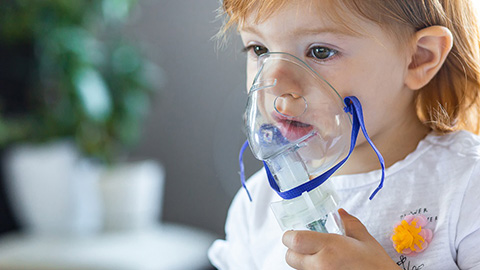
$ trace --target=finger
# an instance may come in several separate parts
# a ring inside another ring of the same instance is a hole
[[[341,208],[338,211],[338,212],[342,220],[344,227],[346,236],[348,236],[356,239],[362,241],[368,240],[372,238],[365,226],[363,225],[359,219],[351,215],[345,210]]]
[[[285,257],[287,264],[293,268],[298,270],[302,270],[306,268],[305,267],[307,256],[311,256],[310,255],[306,255],[299,253],[296,252],[290,249],[288,249],[286,254]]]
[[[286,231],[283,236],[282,241],[284,245],[293,251],[303,254],[314,254],[318,252],[325,246],[330,242],[331,235],[312,231]]]

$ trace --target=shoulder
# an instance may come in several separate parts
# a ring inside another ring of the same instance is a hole
[[[448,184],[444,187],[455,187],[456,192],[462,190],[466,193],[470,192],[473,186],[480,187],[480,152],[480,137],[467,131],[458,131],[449,134],[441,135],[430,134],[425,140],[425,143],[429,145],[428,150],[423,154],[422,162],[419,162],[419,166],[424,166],[428,171],[428,175],[433,176],[438,185],[440,183]]]
[[[253,189],[257,190],[258,189],[262,190],[265,186],[266,182],[268,185],[268,179],[267,181],[266,173],[263,167],[261,169],[256,172],[248,179],[246,184],[249,189],[251,188],[253,191]]]
[[[265,172],[262,169],[250,177],[246,184],[252,198],[252,201],[250,201],[246,191],[242,188],[238,191],[231,204],[228,212],[225,229],[226,229],[227,241],[240,243],[246,241],[239,238],[255,235],[265,223],[270,223],[275,220],[270,209],[270,204],[276,195],[274,191],[269,188]]]
[[[457,240],[462,239],[472,233],[473,231],[480,230],[480,219],[477,218],[480,214],[480,208],[477,207],[480,202],[479,196],[480,192],[480,136],[474,134],[467,131],[459,131],[444,135],[434,135],[428,137],[428,141],[438,151],[434,151],[440,161],[438,169],[450,184],[451,193],[459,195],[459,199],[457,203],[453,203],[452,200],[448,203],[457,205],[459,210],[458,214],[452,214],[452,217],[458,219],[457,230]],[[438,149],[444,149],[439,151]]]
[[[254,211],[258,211],[261,209],[269,207],[269,203],[274,199],[275,193],[270,187],[264,169],[262,168],[250,177],[246,182],[246,186],[251,196],[252,200],[251,203],[248,197],[246,190],[242,188],[238,191],[233,200],[230,208],[230,212],[235,211],[249,212]]]
[[[461,130],[462,131],[458,131],[443,135],[433,134],[435,133],[430,134],[425,140],[426,143],[432,145],[434,148],[448,152],[454,153],[455,155],[468,156],[474,158],[480,158],[480,136],[469,132]]]

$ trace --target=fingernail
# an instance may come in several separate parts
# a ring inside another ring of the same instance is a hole
[[[293,236],[293,230],[289,230],[285,232],[282,238],[282,243],[287,246],[289,245]]]

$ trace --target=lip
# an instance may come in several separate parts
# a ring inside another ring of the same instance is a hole
[[[314,130],[313,126],[298,119],[293,120],[293,119],[282,115],[277,113],[273,113],[273,118],[276,122],[280,131],[285,138],[291,142],[297,141],[299,139],[306,136]]]

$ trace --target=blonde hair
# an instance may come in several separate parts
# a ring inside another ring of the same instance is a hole
[[[463,129],[479,134],[480,130],[480,26],[479,11],[473,0],[336,0],[331,2],[338,8],[329,10],[329,14],[334,17],[345,27],[354,32],[338,11],[346,8],[360,17],[371,21],[390,31],[402,44],[411,38],[414,32],[430,26],[437,25],[444,26],[450,29],[453,35],[454,45],[443,66],[431,81],[424,87],[418,91],[415,101],[419,119],[431,129],[440,133],[446,133]],[[221,9],[222,14],[226,14],[226,20],[218,35],[223,36],[234,25],[241,26],[250,14],[255,14],[255,23],[266,19],[286,4],[288,0],[224,0]]]

